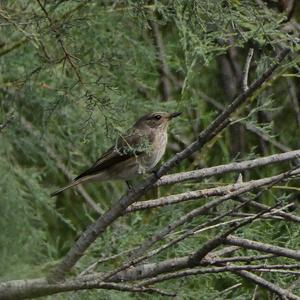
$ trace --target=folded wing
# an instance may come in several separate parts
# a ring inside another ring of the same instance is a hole
[[[112,147],[106,152],[88,169],[76,177],[73,181],[76,181],[84,177],[97,174],[105,170],[111,166],[116,164],[127,160],[135,156],[142,154],[146,149],[141,149],[141,145],[143,137],[137,134],[133,134],[126,137],[120,137],[116,145]]]

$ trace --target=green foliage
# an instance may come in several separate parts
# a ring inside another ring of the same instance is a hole
[[[47,19],[36,1],[6,1],[1,4],[0,49],[0,123],[4,123],[12,111],[15,117],[0,133],[0,227],[0,268],[1,280],[42,276],[68,251],[79,234],[98,216],[75,191],[69,191],[55,199],[48,196],[57,187],[65,184],[67,180],[58,165],[61,160],[74,175],[79,173],[115,142],[138,117],[150,111],[183,111],[182,117],[172,124],[170,138],[171,146],[164,157],[165,161],[195,139],[200,130],[208,126],[219,111],[204,99],[208,95],[222,105],[228,104],[234,95],[228,93],[222,75],[221,58],[232,49],[238,50],[233,62],[242,70],[249,46],[255,48],[254,63],[250,70],[250,81],[258,77],[274,59],[280,43],[299,51],[298,37],[282,29],[285,15],[276,9],[262,8],[253,1],[186,0],[164,1],[43,1],[51,22]],[[265,86],[232,118],[236,123],[240,121],[257,127],[268,137],[294,149],[299,148],[299,132],[289,83],[292,83],[299,96],[299,58],[292,57],[282,68],[269,86]],[[144,239],[190,210],[200,205],[203,200],[128,215],[121,219],[96,241],[77,265],[74,272],[80,271],[100,257],[110,256],[135,247]],[[176,172],[279,152],[278,148],[242,128],[237,136],[232,125],[201,151],[172,171]],[[178,291],[178,299],[251,299],[254,287],[231,274],[224,274],[199,276],[163,283],[159,287]],[[300,246],[299,227],[283,221],[271,220],[257,222],[240,230],[238,235],[296,249]],[[170,73],[171,94],[168,101],[161,101],[159,68],[149,20],[154,20],[159,26],[165,49],[165,61]],[[127,190],[122,182],[90,183],[86,188],[90,195],[104,211]],[[52,296],[48,299],[152,299],[152,296],[98,290]],[[197,235],[162,253],[157,260],[186,255],[194,251],[204,242],[218,233],[219,228]],[[157,194],[167,195],[235,181],[237,173],[202,181],[160,188]],[[245,179],[263,178],[288,169],[286,164],[246,172]],[[259,199],[270,206],[286,192],[279,188],[265,194]],[[293,277],[270,274],[265,277],[286,287],[293,281]],[[190,228],[211,217],[203,215],[181,229]],[[108,270],[123,260],[117,259],[105,263],[99,270]],[[6,49],[26,37],[25,41],[13,50],[3,53]],[[240,282],[242,287],[222,293],[222,291]],[[259,290],[259,299],[267,299],[267,292]],[[238,82],[235,94],[241,91],[239,75],[235,74]],[[226,203],[219,211],[232,207],[232,203]],[[24,119],[32,124],[32,129],[25,126]],[[56,159],[49,154],[48,147],[56,154]],[[288,186],[297,186],[298,181],[291,181]],[[299,197],[299,192],[291,192],[294,198]],[[146,198],[154,198],[152,191]]]

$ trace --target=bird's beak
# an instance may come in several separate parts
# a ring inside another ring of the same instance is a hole
[[[175,113],[171,113],[169,117],[171,119],[176,117],[182,114],[180,113],[182,112],[173,112]]]

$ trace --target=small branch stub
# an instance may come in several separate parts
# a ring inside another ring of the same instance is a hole
[[[249,71],[251,63],[252,58],[254,53],[254,49],[252,48],[250,48],[248,52],[248,53],[244,69],[243,74],[242,87],[244,92],[248,90],[248,83]]]

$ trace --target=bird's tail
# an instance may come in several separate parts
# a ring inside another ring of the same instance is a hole
[[[81,180],[77,180],[79,181],[74,181],[69,184],[65,186],[50,194],[50,197],[53,197],[61,193],[66,190],[79,184],[83,181]]]

